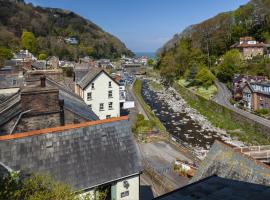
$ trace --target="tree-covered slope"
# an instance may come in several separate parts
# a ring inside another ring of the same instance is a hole
[[[158,52],[160,59],[157,67],[162,70],[162,74],[170,78],[183,75],[188,73],[188,70],[192,68],[192,71],[196,71],[197,66],[202,64],[206,66],[214,73],[220,71],[219,66],[215,65],[221,61],[220,57],[230,50],[230,46],[239,40],[240,37],[247,36],[253,36],[256,40],[267,43],[270,42],[270,0],[251,0],[251,1],[235,10],[230,12],[221,13],[214,17],[200,23],[190,26],[181,33],[174,36],[174,38],[167,42]],[[256,67],[261,67],[260,71],[254,71],[254,67],[250,67],[255,63],[251,63],[245,62],[240,71],[232,70],[232,73],[237,72],[246,73],[248,70],[254,74],[264,74],[270,75],[270,71],[268,65],[269,61],[260,61],[261,63],[257,62]],[[262,62],[267,63],[267,66],[261,64]],[[235,66],[236,68],[240,69],[239,66]]]
[[[105,32],[99,27],[93,23],[70,11],[60,9],[50,8],[35,7],[31,4],[27,4],[22,1],[0,0],[0,47],[8,48],[16,51],[21,48],[21,36],[24,31],[32,32],[36,38],[36,47],[35,54],[45,53],[47,55],[57,55],[61,58],[66,59],[76,59],[80,56],[91,56],[97,58],[105,57],[109,58],[113,58],[121,56],[121,54],[132,55],[133,53],[125,47],[125,45],[117,38]],[[74,37],[79,41],[78,45],[70,45],[65,43],[64,39],[68,37]]]
[[[175,47],[180,39],[184,37],[190,39],[192,46],[196,48],[200,48],[204,52],[208,52],[207,48],[209,48],[210,54],[216,55],[220,55],[224,53],[232,44],[239,40],[239,37],[244,36],[252,36],[260,41],[268,41],[270,38],[269,30],[270,32],[270,0],[252,0],[248,3],[240,7],[234,11],[222,13],[201,23],[190,26],[181,33],[175,35],[173,39],[167,42],[160,50],[161,53],[165,51],[169,50]]]

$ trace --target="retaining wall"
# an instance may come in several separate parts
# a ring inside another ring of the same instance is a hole
[[[249,131],[262,134],[266,137],[270,138],[270,127],[245,117],[245,116],[221,105],[211,100],[206,99],[203,97],[196,94],[190,90],[180,85],[175,83],[173,86],[181,95],[186,101],[194,101],[202,106],[203,106],[209,110],[209,111],[221,113],[223,116],[228,118],[235,122],[239,125],[239,127],[245,131]]]

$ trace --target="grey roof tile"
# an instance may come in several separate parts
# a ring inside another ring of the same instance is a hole
[[[166,194],[159,197],[155,198],[155,200],[178,200],[182,199],[187,200],[198,200],[196,199],[205,200],[221,200],[219,199],[226,200],[247,200],[262,199],[267,200],[265,199],[270,199],[270,187],[262,185],[255,184],[239,181],[223,178],[216,176],[212,176],[207,178],[206,178],[199,181],[178,189],[172,192]]]
[[[128,120],[109,122],[105,125],[101,124],[66,130],[55,133],[42,134],[9,140],[4,140],[0,142],[0,161],[15,170],[25,169],[29,172],[50,172],[57,180],[65,182],[71,185],[74,189],[78,190],[87,189],[98,185],[125,177],[140,173],[141,169],[140,155],[131,133],[130,124]]]

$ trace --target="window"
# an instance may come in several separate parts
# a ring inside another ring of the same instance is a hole
[[[110,119],[111,117],[111,115],[106,115],[106,119]]]
[[[95,89],[95,84],[93,82],[91,85],[92,90],[93,89]]]
[[[109,102],[108,104],[109,110],[112,110],[113,108],[113,102]]]
[[[109,88],[113,87],[112,86],[112,82],[110,80],[108,84]]]
[[[88,106],[92,111],[92,104],[91,104],[89,105]]]
[[[113,98],[113,91],[109,90],[111,91],[108,91],[108,98]]]
[[[99,109],[100,111],[104,111],[104,103],[100,103]]]
[[[92,100],[92,93],[90,92],[88,93],[87,94],[87,98],[88,102],[90,100]]]

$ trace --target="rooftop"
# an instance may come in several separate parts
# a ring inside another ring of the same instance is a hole
[[[0,162],[14,170],[23,170],[29,173],[37,172],[41,173],[45,172],[49,172],[56,180],[64,182],[71,185],[76,190],[83,190],[87,189],[140,173],[141,168],[139,152],[131,134],[130,123],[127,117],[114,118],[103,120],[87,122],[40,130],[33,131],[11,135],[0,136]]]
[[[89,83],[93,81],[98,75],[101,71],[102,71],[104,70],[94,67],[92,67],[82,78],[82,79],[78,81],[78,85],[82,88],[83,88],[83,89],[89,85]]]
[[[199,180],[213,175],[217,175],[220,177],[236,180],[258,184],[261,184],[270,186],[270,166],[267,165],[249,156],[244,154],[239,150],[235,149],[231,146],[226,144],[219,141],[215,141],[215,142],[208,153],[206,157],[201,164],[195,175],[191,181],[194,182]]]
[[[198,200],[196,199],[205,200],[255,200],[253,199],[259,200],[263,200],[270,199],[270,188],[266,186],[239,181],[223,178],[216,176],[211,176],[201,180],[169,193],[161,196],[162,197],[155,198],[155,200]]]

